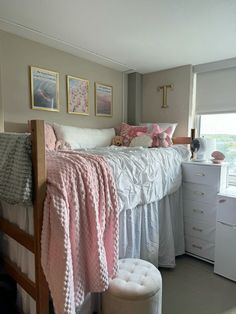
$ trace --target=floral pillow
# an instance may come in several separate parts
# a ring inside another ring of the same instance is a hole
[[[120,132],[120,136],[124,137],[123,138],[123,145],[125,146],[129,146],[132,139],[136,137],[137,136],[139,132],[146,134],[148,130],[149,129],[145,126],[132,126],[125,123],[122,123],[121,125]]]
[[[159,125],[154,123],[153,122],[152,126],[149,126],[149,131],[148,133],[138,132],[137,135],[138,137],[142,136],[147,135],[152,139],[152,143],[151,147],[168,147],[172,145],[171,137],[170,136],[173,128],[169,127],[165,130],[161,129]]]

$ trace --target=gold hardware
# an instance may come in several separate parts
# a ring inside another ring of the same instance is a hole
[[[196,176],[205,176],[205,173],[195,173]]]
[[[197,213],[204,214],[204,211],[202,210],[197,209],[193,209],[193,212]]]
[[[198,191],[194,191],[194,194],[203,196],[204,195],[206,194],[203,192]]]
[[[163,103],[161,107],[162,108],[168,108],[167,101],[167,92],[168,88],[172,90],[173,90],[174,85],[172,84],[168,84],[170,85],[164,85],[159,87],[158,90],[159,91],[161,91],[162,89]]]
[[[203,230],[199,228],[193,227],[192,229],[195,231],[202,232]]]

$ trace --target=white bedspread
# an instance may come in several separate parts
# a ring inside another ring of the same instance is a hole
[[[160,200],[165,196],[177,191],[181,184],[182,177],[181,172],[181,163],[184,161],[189,160],[190,154],[186,147],[182,145],[177,145],[167,148],[152,148],[152,149],[137,147],[133,148],[129,147],[118,147],[114,146],[103,148],[99,148],[83,151],[86,153],[98,154],[106,157],[109,164],[113,170],[114,177],[116,182],[120,207],[120,211],[134,208],[139,205],[152,203],[152,202]]]

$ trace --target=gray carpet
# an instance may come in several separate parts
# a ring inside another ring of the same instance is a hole
[[[163,314],[236,314],[236,283],[213,273],[213,265],[185,255],[177,258],[176,263],[177,264],[175,269],[168,269],[160,268],[163,280]]]

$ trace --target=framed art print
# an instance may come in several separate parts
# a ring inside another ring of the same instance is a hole
[[[31,88],[31,99],[32,109],[44,110],[51,111],[59,111],[59,73],[39,68],[31,66],[30,68]]]
[[[67,75],[67,103],[68,113],[75,114],[85,115],[89,115],[89,81],[85,79],[75,77]]]
[[[104,116],[111,117],[112,115],[113,95],[113,88],[112,86],[99,83],[95,83],[95,112],[96,116]]]

